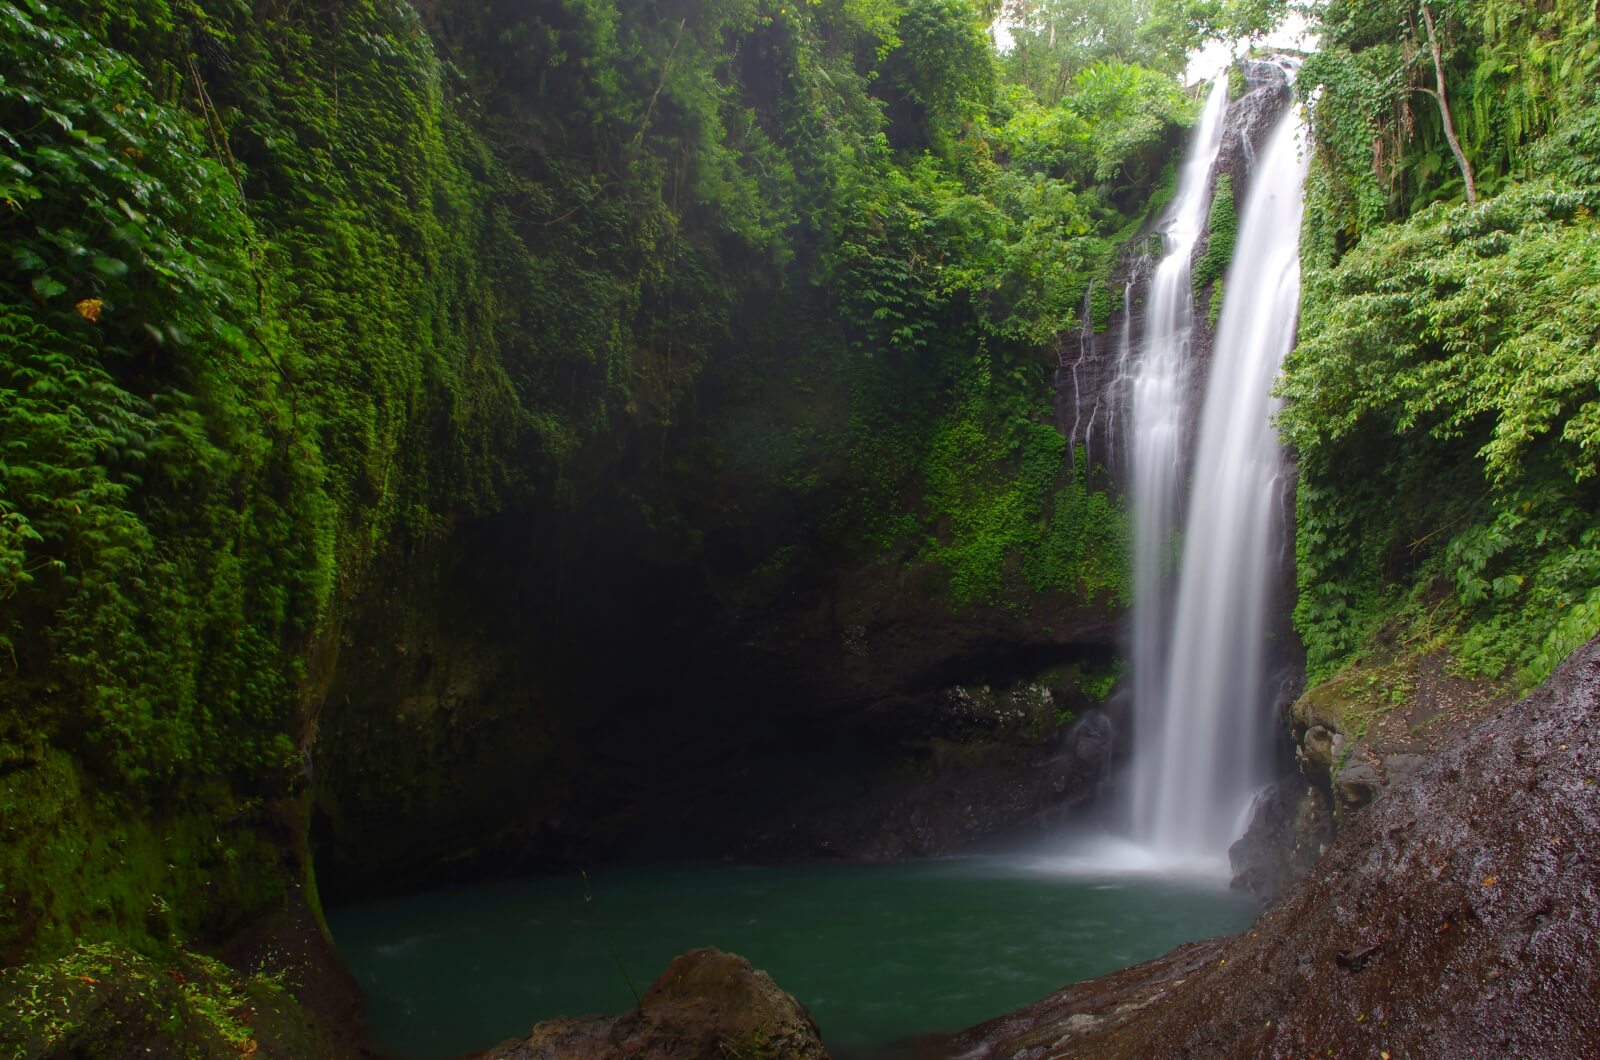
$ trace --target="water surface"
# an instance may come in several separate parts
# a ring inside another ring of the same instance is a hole
[[[381,1042],[399,1056],[419,1060],[448,1057],[522,1034],[543,1017],[621,1011],[633,1003],[622,968],[642,992],[676,954],[709,944],[746,956],[812,1010],[832,1051],[857,1057],[911,1034],[953,1030],[1005,1013],[1067,984],[1157,956],[1185,941],[1239,930],[1253,918],[1254,906],[1213,878],[1174,877],[1128,864],[1103,869],[1095,859],[1068,855],[877,864],[764,867],[669,866],[595,872],[587,885],[577,874],[429,893],[332,910],[330,926],[367,998],[367,1019]]]

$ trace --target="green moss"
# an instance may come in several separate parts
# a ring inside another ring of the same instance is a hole
[[[1041,679],[1057,697],[1088,704],[1103,704],[1111,695],[1124,675],[1127,663],[1119,658],[1102,661],[1090,661],[1076,662],[1048,672]],[[1063,710],[1057,714],[1057,724],[1066,724],[1076,717],[1075,711]]]
[[[52,749],[38,762],[0,775],[0,898],[10,914],[0,924],[0,952],[16,959],[24,953],[58,953],[81,939],[108,939],[155,953],[175,939],[217,935],[280,903],[287,885],[278,848],[266,839],[261,801],[239,801],[222,789],[195,795],[190,806],[129,813],[117,792],[102,789],[67,752]]]
[[[1125,218],[1121,227],[1110,239],[1115,246],[1151,257],[1159,257],[1162,250],[1154,230],[1154,225],[1163,210],[1176,194],[1179,177],[1177,164],[1170,162],[1163,166],[1140,211]],[[1146,237],[1135,247],[1134,240],[1142,231]]]
[[[523,328],[511,312],[530,262],[489,197],[508,182],[444,97],[443,71],[408,4],[378,3],[340,14],[338,27],[255,19],[226,4],[185,26],[114,3],[80,3],[61,11],[0,4],[0,47],[9,75],[0,90],[0,125],[16,158],[0,182],[8,256],[0,266],[0,386],[16,398],[0,404],[0,594],[0,692],[6,703],[0,795],[8,804],[0,878],[15,914],[0,925],[0,953],[56,953],[75,939],[112,939],[149,949],[173,937],[214,937],[282,900],[291,836],[279,832],[304,754],[307,652],[339,608],[335,594],[396,538],[422,539],[445,531],[456,513],[486,506],[508,474],[489,454],[510,443],[514,404],[498,343]],[[202,33],[220,68],[198,63],[175,80],[165,62],[188,32]],[[325,95],[322,71],[339,68],[342,98]],[[83,25],[122,39],[134,52],[115,51]],[[203,106],[186,87],[205,85]]]
[[[1125,666],[1122,660],[1114,660],[1101,666],[1085,666],[1079,684],[1085,696],[1095,703],[1105,703],[1124,674]]]
[[[761,1029],[755,1029],[735,1043],[723,1041],[721,1046],[733,1060],[764,1060],[775,1055],[775,1047],[769,1036]]]
[[[929,460],[927,504],[936,528],[921,555],[946,569],[953,603],[1026,601],[1030,593],[1063,592],[1091,601],[1104,595],[1125,602],[1130,584],[1125,513],[1108,493],[1088,486],[1087,453],[1079,449],[1076,470],[1069,470],[1064,462],[1065,440],[1052,427],[1031,423],[1014,449],[982,429],[979,408],[969,408],[937,436]]]
[[[1293,707],[1296,717],[1304,726],[1320,725],[1343,734],[1352,743],[1360,740],[1390,711],[1406,702],[1414,690],[1419,657],[1413,653],[1406,653],[1378,664],[1348,666],[1333,677],[1310,688]]]
[[[1194,264],[1192,279],[1196,299],[1210,286],[1215,285],[1219,290],[1232,258],[1237,237],[1238,215],[1230,176],[1224,173],[1217,178],[1208,215],[1208,236],[1206,253]],[[1220,299],[1213,294],[1212,304],[1220,307]]]
[[[1249,88],[1242,68],[1237,62],[1228,68],[1227,75],[1229,83],[1228,95],[1230,100],[1236,100],[1242,97]]]
[[[1215,331],[1224,299],[1224,280],[1219,278],[1211,285],[1206,312],[1207,327],[1213,331]]]
[[[1106,279],[1094,284],[1090,297],[1092,329],[1097,332],[1105,332],[1114,313],[1121,308],[1121,298]]]
[[[323,1025],[297,1008],[279,983],[266,976],[240,976],[218,962],[198,954],[177,952],[156,960],[114,945],[75,946],[55,960],[11,967],[0,972],[0,1053],[9,1057],[109,1057],[158,1056],[186,1060],[228,1060],[244,1055],[293,1060],[298,1057],[343,1055],[345,1050]]]

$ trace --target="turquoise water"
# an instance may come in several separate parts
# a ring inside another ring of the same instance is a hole
[[[906,863],[764,867],[670,866],[593,872],[588,885],[576,874],[423,894],[332,910],[329,924],[367,998],[367,1019],[383,1046],[410,1060],[448,1057],[524,1034],[543,1017],[622,1011],[633,1002],[619,965],[642,991],[676,954],[708,944],[742,954],[810,1008],[832,1050],[857,1056],[913,1034],[959,1029],[1026,1004],[1064,985],[1157,956],[1185,941],[1239,930],[1253,919],[1254,906],[1218,882],[1145,873],[1103,874],[1059,858],[977,858]]]

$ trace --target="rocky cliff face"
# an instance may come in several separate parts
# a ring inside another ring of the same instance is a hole
[[[1061,337],[1055,383],[1057,425],[1074,448],[1083,447],[1090,465],[1125,487],[1129,441],[1132,360],[1139,358],[1138,337],[1143,334],[1144,301],[1159,248],[1159,207],[1125,250],[1122,261],[1099,294],[1091,290],[1085,315],[1095,325],[1077,335]],[[1230,102],[1214,175],[1214,187],[1233,202],[1242,203],[1249,187],[1253,160],[1276,119],[1293,99],[1283,68],[1268,61],[1246,61],[1241,68],[1245,92]],[[1213,301],[1222,292],[1221,275],[1231,257],[1232,215],[1214,215],[1193,251],[1196,266],[1212,258],[1210,267],[1197,267],[1195,297],[1198,314],[1190,351],[1186,407],[1196,411],[1187,426],[1189,438],[1182,451],[1192,454],[1214,337]],[[1213,241],[1220,239],[1228,244],[1213,250]],[[1134,346],[1126,347],[1131,326]]]
[[[1502,683],[1465,677],[1453,672],[1450,657],[1441,653],[1415,654],[1388,643],[1365,662],[1305,691],[1284,712],[1296,768],[1279,779],[1261,801],[1248,833],[1230,851],[1237,885],[1270,901],[1284,893],[1309,870],[1339,830],[1392,786],[1403,785],[1462,730],[1495,713],[1511,700]]]
[[[1145,297],[1159,250],[1160,212],[1155,213],[1129,249],[1102,298],[1112,309],[1103,329],[1087,328],[1063,346],[1056,378],[1057,425],[1093,470],[1126,491],[1134,374],[1139,360]],[[1296,105],[1284,66],[1269,60],[1246,60],[1236,71],[1246,90],[1229,104],[1215,170],[1209,222],[1194,250],[1195,319],[1186,362],[1184,407],[1189,411],[1181,453],[1192,460],[1215,339],[1215,331],[1240,208],[1249,194],[1256,154],[1286,107]],[[1268,898],[1276,895],[1314,863],[1332,832],[1324,806],[1326,799],[1295,773],[1288,739],[1283,740],[1282,777],[1260,800],[1256,822],[1235,856],[1238,885]],[[1284,549],[1274,579],[1279,602],[1269,633],[1272,692],[1285,711],[1303,686],[1305,660],[1289,616],[1294,576],[1292,556]],[[1293,539],[1293,462],[1284,461],[1288,471],[1281,486],[1285,534]],[[1086,301],[1085,317],[1092,320],[1093,298]]]
[[[948,605],[936,572],[911,560],[838,573],[815,584],[799,584],[763,608],[745,612],[701,570],[632,553],[595,535],[565,546],[526,533],[537,522],[505,519],[392,565],[357,603],[321,716],[314,771],[318,884],[332,897],[414,886],[478,873],[648,857],[890,857],[941,853],[997,830],[1053,821],[1064,806],[1090,798],[1115,756],[1119,711],[1102,700],[1115,677],[1116,605],[1045,596],[1026,607]]]

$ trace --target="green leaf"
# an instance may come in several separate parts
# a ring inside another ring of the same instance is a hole
[[[32,288],[39,297],[47,300],[64,293],[67,289],[66,285],[53,277],[46,275],[42,275],[34,278]]]
[[[94,268],[103,275],[113,278],[120,278],[128,273],[130,267],[124,261],[101,254],[96,254],[92,262]]]

